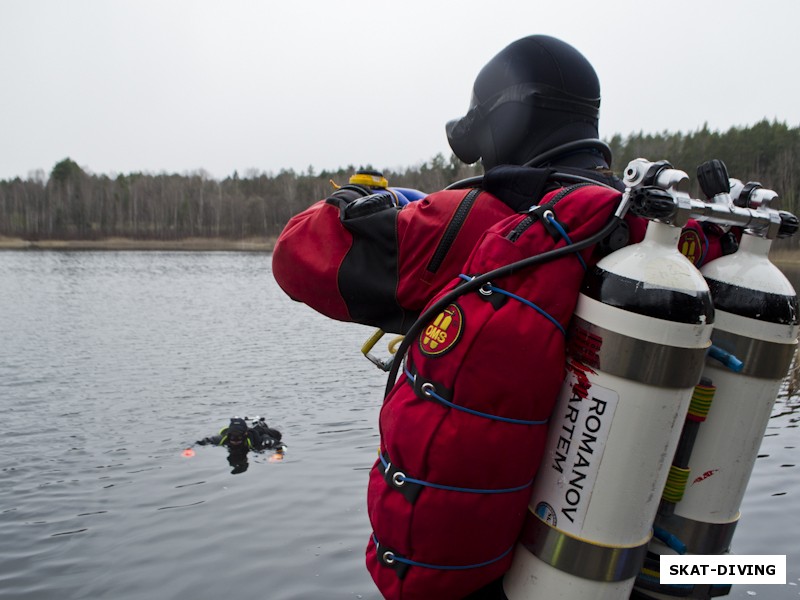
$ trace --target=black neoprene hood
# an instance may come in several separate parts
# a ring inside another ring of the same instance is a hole
[[[248,428],[246,423],[243,419],[239,418],[232,418],[228,430],[230,434],[237,433],[242,434],[246,433]]]
[[[449,142],[456,156],[468,164],[481,160],[486,168],[501,164],[523,164],[535,155],[571,141],[598,137],[598,117],[600,101],[600,85],[594,69],[585,57],[569,44],[550,36],[534,35],[515,41],[500,52],[485,65],[476,78],[468,112],[464,117],[449,122],[446,127]]]

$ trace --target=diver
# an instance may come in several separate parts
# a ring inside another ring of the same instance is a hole
[[[565,351],[562,334],[576,303],[583,275],[605,255],[643,238],[646,222],[628,212],[623,221],[610,219],[624,185],[612,170],[612,150],[599,137],[600,83],[592,65],[577,49],[553,37],[534,34],[511,43],[487,63],[476,77],[467,114],[446,124],[447,139],[455,156],[468,165],[480,161],[486,173],[399,207],[388,193],[345,185],[291,219],[277,239],[272,258],[273,277],[288,296],[335,320],[360,323],[407,336],[403,371],[391,373],[379,420],[381,442],[368,484],[367,511],[373,530],[367,545],[366,565],[385,598],[429,597],[476,598],[502,597],[502,576],[511,564],[512,550],[524,526],[530,494],[525,486],[511,485],[533,480],[545,445],[547,420],[563,380]],[[468,285],[483,274],[550,250],[588,240],[579,261],[572,257],[543,267],[532,276],[510,270],[477,290]],[[700,240],[696,265],[736,249],[722,245],[723,233],[689,223]],[[475,450],[473,440],[492,437],[492,463],[476,468],[486,457],[485,446]],[[565,312],[558,319],[546,320],[540,311]]]
[[[248,426],[246,419],[235,417],[230,420],[229,425],[220,430],[219,434],[198,440],[196,443],[200,445],[212,445],[225,446],[233,452],[245,454],[249,451],[277,450],[284,447],[281,432],[268,426],[263,417],[257,419],[252,427]]]
[[[258,453],[268,450],[273,450],[278,460],[282,459],[285,448],[281,432],[268,426],[264,418],[256,418],[251,428],[247,423],[247,418],[233,417],[230,421],[229,425],[225,427],[216,435],[207,437],[197,441],[197,445],[206,445],[225,446],[228,450],[228,463],[232,467],[231,474],[237,474],[245,472],[249,466],[248,455],[251,450]]]

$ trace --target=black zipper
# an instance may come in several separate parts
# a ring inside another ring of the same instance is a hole
[[[538,214],[530,213],[524,219],[520,221],[514,229],[507,235],[507,239],[512,242],[516,242],[521,235],[532,225],[539,219]],[[573,191],[580,188],[597,184],[591,183],[580,183],[562,189],[547,203],[544,206],[549,209],[553,208],[557,202]],[[538,207],[532,207],[533,210]]]
[[[469,191],[460,203],[445,231],[426,268],[428,272],[435,273],[441,266],[466,219],[476,199],[482,190],[476,188]]]

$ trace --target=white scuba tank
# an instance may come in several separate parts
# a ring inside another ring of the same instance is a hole
[[[652,525],[693,388],[699,379],[711,335],[714,313],[707,284],[695,267],[676,249],[681,228],[654,221],[649,224],[644,241],[622,249],[602,259],[584,284],[572,323],[565,384],[552,415],[545,453],[534,486],[525,530],[504,583],[504,592],[510,600],[541,598],[615,600],[628,599],[651,536]]]
[[[686,486],[662,504],[654,525],[682,544],[688,554],[723,554],[729,551],[741,504],[773,406],[795,353],[799,331],[797,297],[791,284],[767,256],[777,228],[777,223],[771,234],[766,230],[745,230],[738,252],[716,259],[701,269],[708,283],[715,308],[715,323],[711,341],[715,347],[741,361],[740,369],[733,370],[718,360],[708,357],[702,374],[708,390],[717,388],[709,406],[696,416],[692,437],[684,479]],[[689,592],[658,585],[656,567],[643,570],[636,589],[647,598],[666,599],[675,597],[708,598],[726,594],[730,586],[696,586]],[[746,199],[739,195],[742,185],[732,179],[736,205],[766,212],[775,192],[745,186]],[[650,549],[658,555],[677,552],[655,541]],[[789,229],[796,229],[796,221]]]

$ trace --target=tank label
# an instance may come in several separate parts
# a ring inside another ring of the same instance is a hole
[[[615,391],[591,384],[588,376],[594,373],[588,366],[570,360],[567,365],[567,378],[551,418],[545,459],[537,476],[533,495],[536,513],[541,518],[564,532],[580,535],[605,448],[614,414],[619,401],[619,395]]]

